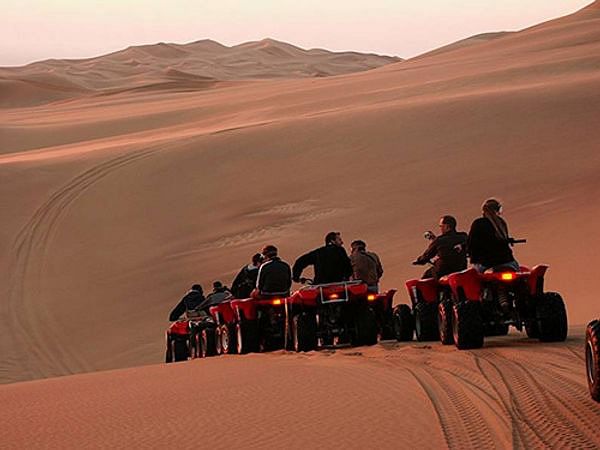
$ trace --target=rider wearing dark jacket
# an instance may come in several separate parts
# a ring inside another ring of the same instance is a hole
[[[518,270],[518,264],[515,260],[510,246],[511,238],[509,237],[507,224],[500,215],[502,206],[496,199],[489,199],[482,205],[483,216],[477,219],[472,223],[468,238],[468,243],[467,245],[471,263],[476,266],[482,271],[491,267],[507,265],[513,266]]]
[[[292,282],[291,277],[291,270],[289,265],[277,256],[278,250],[274,245],[269,245],[264,248],[262,253],[266,260],[261,266],[258,273],[256,288],[253,292],[253,297],[285,296],[289,295]]]
[[[206,300],[200,305],[198,309],[201,309],[208,313],[208,308],[209,308],[225,301],[233,298],[231,291],[219,281],[215,281],[213,284],[213,292],[207,295]]]
[[[310,265],[314,265],[314,284],[321,284],[339,282],[348,280],[353,273],[353,271],[350,260],[343,246],[343,242],[339,232],[329,232],[325,238],[325,246],[316,249],[298,258],[295,262],[293,268],[293,280],[299,282],[303,270]]]
[[[188,311],[196,310],[205,300],[205,299],[201,285],[195,283],[190,290],[186,294],[175,307],[170,314],[169,320],[173,322],[178,320],[182,315]]]
[[[231,291],[236,298],[241,299],[248,298],[255,287],[257,281],[259,268],[262,261],[262,255],[258,253],[253,256],[251,263],[241,269],[233,281]]]
[[[457,221],[453,216],[446,215],[441,218],[439,224],[442,234],[436,237],[422,255],[417,258],[415,264],[423,265],[435,258],[433,262],[433,267],[424,274],[424,278],[434,277],[439,279],[442,276],[467,269],[467,253],[466,249],[467,239],[467,233],[456,231]]]

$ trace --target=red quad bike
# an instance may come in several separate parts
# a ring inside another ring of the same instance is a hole
[[[190,356],[192,359],[213,356],[221,354],[221,341],[217,337],[217,326],[213,317],[209,315],[201,314],[203,315],[191,315],[188,317],[189,325],[190,343],[189,341]]]
[[[586,362],[586,371],[589,390],[592,397],[595,401],[600,402],[600,320],[594,320],[587,325],[586,332],[585,354]]]
[[[564,302],[560,294],[553,292],[544,292],[544,277],[548,265],[537,265],[531,270],[524,266],[517,271],[504,267],[498,267],[480,274],[475,268],[452,274],[448,277],[452,298],[452,308],[440,315],[440,327],[451,329],[455,345],[460,349],[482,348],[486,330],[512,325],[521,331],[525,328],[528,337],[537,338],[543,342],[565,341],[568,330],[567,316]]]
[[[166,363],[178,362],[187,360],[190,355],[190,345],[189,322],[186,318],[185,320],[179,320],[171,324],[166,333]]]
[[[450,289],[447,275],[438,280],[428,275],[429,269],[422,279],[414,279],[406,281],[406,286],[412,305],[400,304],[395,307],[393,313],[394,334],[397,341],[411,341],[415,333],[418,341],[436,341],[440,338],[445,345],[453,343],[451,330],[442,329],[438,321],[438,311],[445,311],[450,301]],[[428,240],[433,241],[436,236],[430,231],[426,231],[423,236]],[[428,263],[433,266],[433,260]]]
[[[388,302],[388,294],[369,294],[365,283],[358,281],[311,285],[312,281],[307,279],[301,280],[308,285],[293,293],[286,305],[291,332],[291,341],[293,349],[298,352],[315,350],[319,347],[343,344],[360,345],[373,345],[378,342],[379,330],[376,311],[374,307],[376,300],[380,299],[382,310],[384,301]],[[389,301],[391,306],[392,291]]]
[[[229,335],[230,341],[235,341],[237,353],[242,354],[254,352],[270,351],[285,348],[286,322],[285,305],[287,301],[285,297],[272,297],[274,298],[244,299],[235,299],[230,302],[233,313],[232,321],[226,322],[228,330],[235,329],[235,338]]]

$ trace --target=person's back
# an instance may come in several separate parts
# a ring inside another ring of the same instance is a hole
[[[248,298],[255,287],[257,281],[259,268],[262,261],[262,255],[258,253],[253,256],[251,263],[243,267],[233,281],[231,291],[235,297],[241,299]]]
[[[501,212],[501,205],[496,199],[488,199],[482,207],[483,213],[483,217],[478,218],[472,223],[468,238],[468,243],[467,245],[471,263],[481,271],[492,267],[508,265],[517,270],[519,265],[515,260],[510,244],[507,224],[499,215]]]
[[[229,300],[233,298],[233,296],[229,289],[220,282],[217,281],[213,283],[213,291],[206,297],[206,301],[199,307],[207,312],[208,312],[208,308],[223,302],[224,301]]]
[[[440,220],[439,225],[442,233],[434,239],[424,253],[416,259],[415,264],[423,265],[433,260],[433,268],[427,271],[423,276],[425,278],[432,277],[439,278],[446,275],[467,269],[467,254],[466,247],[468,235],[463,232],[456,231],[457,221],[453,216],[445,215]]]
[[[175,307],[172,311],[169,316],[169,320],[173,322],[178,320],[183,314],[189,311],[196,311],[205,300],[203,293],[202,288],[199,284],[195,284],[185,295]]]
[[[322,284],[339,282],[348,280],[352,274],[352,268],[350,260],[344,248],[340,233],[332,232],[325,237],[326,245],[316,249],[298,258],[294,264],[293,269],[293,279],[299,282],[303,270],[311,264],[314,268],[314,284]]]
[[[253,296],[271,296],[275,295],[288,296],[290,292],[292,280],[290,266],[278,257],[276,247],[269,245],[264,248],[263,255],[267,259],[260,267],[258,274],[256,289]]]
[[[357,280],[361,280],[366,283],[371,291],[378,291],[378,284],[380,279],[383,274],[383,269],[379,257],[374,253],[366,250],[366,243],[361,240],[355,240],[351,245],[351,252],[350,259],[353,271],[353,279]]]

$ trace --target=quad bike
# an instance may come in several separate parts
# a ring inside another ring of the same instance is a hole
[[[449,304],[450,292],[447,275],[438,280],[434,278],[430,268],[425,273],[421,279],[414,279],[406,281],[406,286],[412,305],[400,304],[395,307],[393,313],[394,332],[397,341],[411,341],[415,333],[418,341],[436,341],[441,339],[444,344],[452,344],[451,332],[447,328],[442,328],[442,324],[438,322],[438,316],[446,313]],[[435,240],[435,235],[430,231],[426,231],[423,236],[428,240]],[[427,261],[433,267],[434,261]],[[413,265],[421,265],[416,260]]]
[[[452,306],[451,311],[445,318],[440,317],[441,326],[451,327],[455,344],[460,349],[479,348],[483,346],[486,329],[499,329],[506,326],[513,326],[520,331],[525,330],[528,337],[538,339],[543,342],[565,341],[568,330],[567,315],[564,302],[560,294],[553,292],[544,292],[544,276],[548,268],[548,265],[538,265],[530,269],[522,265],[518,271],[500,266],[481,273],[474,269],[448,275],[448,282],[451,290]],[[525,240],[513,240],[515,244]]]
[[[586,364],[586,370],[588,386],[591,396],[595,401],[600,402],[600,320],[594,320],[587,325],[586,332],[585,354]]]
[[[310,279],[300,279],[306,286],[293,293],[286,304],[287,319],[290,329],[291,347],[297,352],[314,350],[320,347],[344,344],[349,344],[354,346],[363,345],[373,345],[377,343],[380,331],[375,306],[379,300],[383,312],[385,302],[389,302],[390,307],[393,293],[378,295],[369,293],[366,284],[361,281],[342,282],[314,285]]]
[[[285,306],[288,298],[284,296],[270,296],[270,298],[259,298],[237,299],[231,300],[230,305],[233,315],[221,314],[228,331],[235,330],[235,337],[228,335],[230,342],[235,342],[236,346],[235,351],[240,354],[277,350],[285,347],[287,332]],[[221,343],[223,338],[225,327],[221,326]]]
[[[190,359],[209,357],[222,354],[221,345],[221,340],[217,338],[217,328],[214,318],[209,315],[203,314],[189,318],[189,333],[190,337],[189,344]]]
[[[230,300],[227,300],[209,308],[210,312],[215,322],[215,339],[216,347],[219,347],[222,354],[233,354],[237,353],[237,341],[236,318],[235,310],[233,308]]]
[[[178,362],[187,360],[190,355],[190,344],[189,321],[186,319],[182,320],[179,320],[171,324],[166,333],[166,363]]]

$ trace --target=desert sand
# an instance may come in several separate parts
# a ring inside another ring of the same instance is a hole
[[[141,89],[132,84],[102,92],[63,95],[60,87],[9,84],[5,91],[34,105],[0,108],[0,208],[3,220],[0,230],[0,328],[0,381],[5,383],[159,363],[163,357],[163,333],[169,311],[193,282],[230,281],[251,255],[267,243],[275,243],[289,263],[305,251],[320,245],[327,230],[341,230],[346,241],[361,237],[383,259],[383,288],[399,288],[395,302],[407,302],[403,281],[421,273],[409,263],[426,247],[421,232],[434,228],[440,214],[453,213],[466,230],[487,196],[500,197],[513,235],[529,241],[515,250],[521,264],[550,263],[546,288],[564,294],[571,324],[582,324],[599,315],[596,292],[600,181],[600,2],[577,13],[515,33],[455,47],[364,72],[328,77],[291,78],[275,70],[274,79],[224,79],[196,89],[183,80],[180,87]],[[269,354],[195,361],[166,367],[161,365],[0,386],[3,443],[64,445],[152,442],[174,436],[184,444],[197,437],[216,439],[204,424],[242,423],[224,442],[261,446],[279,445],[285,433],[287,445],[352,444],[367,434],[379,446],[481,447],[598,446],[597,409],[588,399],[584,384],[581,328],[574,328],[566,344],[543,345],[522,340],[519,336],[491,340],[482,351],[462,352],[439,345],[395,344],[310,355]],[[336,391],[342,399],[321,409],[324,398],[335,398]],[[246,407],[238,412],[233,406],[240,398]],[[109,80],[110,72],[104,67],[98,73]],[[337,426],[334,434],[318,424]],[[69,424],[69,434],[56,430]]]

